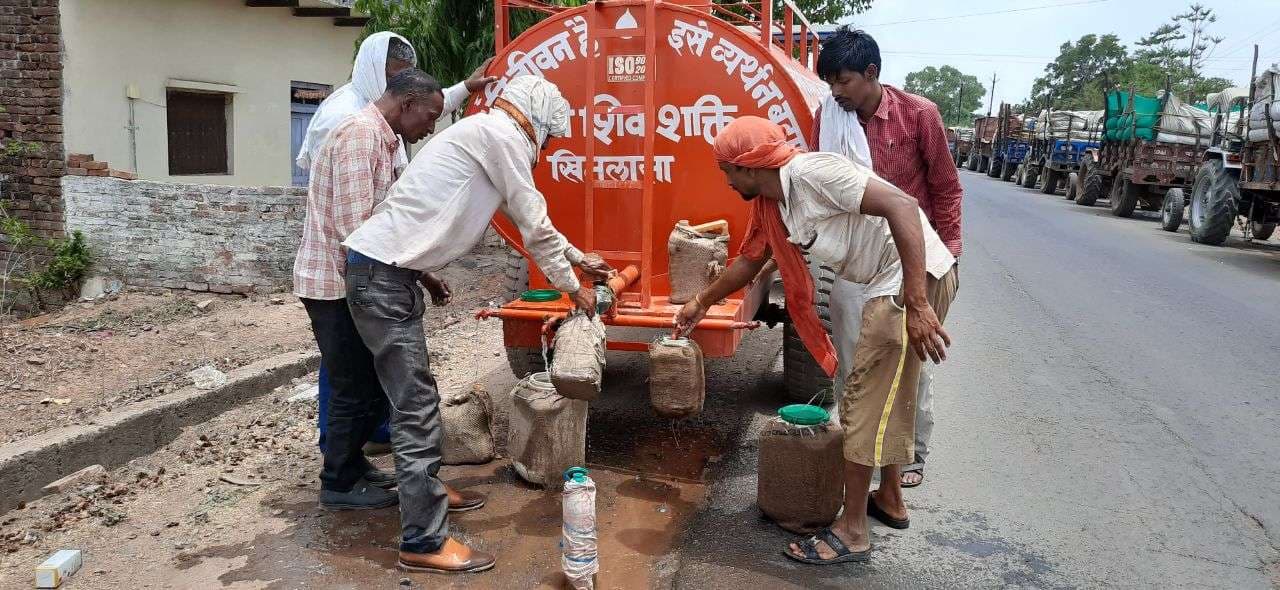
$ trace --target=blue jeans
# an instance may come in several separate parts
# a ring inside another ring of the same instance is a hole
[[[318,405],[319,447],[323,452],[326,446],[327,420],[329,405],[329,400],[332,392],[327,368],[322,362],[319,369],[318,398]],[[380,424],[369,441],[386,444],[390,442],[389,419]]]
[[[423,326],[424,299],[417,272],[371,260],[352,251],[349,255],[346,273],[347,302],[351,318],[360,337],[372,356],[377,379],[391,405],[392,443],[399,489],[402,535],[399,550],[414,553],[431,553],[437,551],[448,537],[448,500],[446,488],[439,477],[444,433],[438,408],[439,398],[436,381],[431,374]]]

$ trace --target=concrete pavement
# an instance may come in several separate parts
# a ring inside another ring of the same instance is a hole
[[[1236,237],[1225,248],[1192,244],[1186,235],[1161,232],[1154,213],[1135,219],[1113,218],[1105,207],[1087,207],[962,170],[966,193],[960,291],[947,325],[956,343],[935,381],[938,422],[925,485],[907,492],[913,524],[907,532],[874,526],[875,555],[870,565],[803,566],[779,555],[790,535],[761,519],[755,505],[755,435],[763,421],[759,414],[744,412],[742,443],[715,468],[708,508],[696,516],[682,546],[675,588],[998,587],[1276,587],[1280,578],[1280,469],[1277,465],[1280,425],[1280,243],[1246,246]],[[776,406],[778,382],[773,376],[743,401],[744,409],[766,412]]]

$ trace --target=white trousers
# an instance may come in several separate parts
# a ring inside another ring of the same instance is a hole
[[[861,328],[865,285],[847,281],[837,277],[833,285],[829,305],[832,328],[832,339],[837,351],[838,367],[835,384],[836,391],[842,391],[850,372]],[[929,453],[929,445],[934,425],[934,413],[932,399],[932,383],[935,366],[930,360],[922,363],[917,392],[915,426],[915,453],[917,461],[925,461]]]

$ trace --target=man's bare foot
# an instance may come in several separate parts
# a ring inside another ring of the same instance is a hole
[[[474,549],[451,538],[447,538],[444,544],[438,551],[431,553],[416,553],[399,551],[399,564],[401,568],[413,571],[424,571],[442,573],[459,573],[484,571],[493,568],[497,559],[491,554]]]
[[[901,472],[901,486],[905,488],[915,487],[921,484],[924,478],[922,469],[916,470],[905,470]]]
[[[841,528],[838,523],[830,527],[832,531],[851,553],[857,553],[868,550],[871,546],[868,538],[864,535],[854,535]],[[815,547],[821,559],[827,560],[835,558],[838,554],[828,544],[819,537]],[[797,543],[791,542],[788,549],[794,556],[804,558],[805,554],[802,548]]]
[[[900,520],[907,519],[909,514],[901,495],[893,499],[887,498],[888,494],[883,494],[881,489],[872,492],[868,501],[873,502],[883,513],[891,518]]]

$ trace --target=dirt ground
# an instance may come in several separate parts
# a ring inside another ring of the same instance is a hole
[[[123,589],[150,588],[561,588],[564,582],[559,565],[560,499],[557,493],[537,489],[519,480],[506,458],[476,466],[446,466],[441,475],[452,485],[488,494],[488,505],[483,510],[451,516],[451,532],[460,539],[499,554],[499,568],[486,574],[452,577],[400,572],[394,562],[399,531],[397,511],[327,512],[317,506],[319,454],[316,448],[315,401],[288,399],[315,386],[313,374],[206,423],[191,427],[168,446],[111,472],[107,480],[39,499],[0,518],[0,589],[28,585],[34,566],[57,549],[75,547],[85,552],[85,567],[65,588]],[[601,588],[669,587],[679,538],[706,498],[705,469],[719,459],[727,443],[724,432],[700,420],[679,425],[654,417],[634,391],[643,391],[644,379],[635,365],[618,364],[609,376],[634,399],[612,401],[639,406],[641,414],[610,411],[606,401],[592,415],[588,441],[588,463],[598,487],[597,505],[602,559]],[[504,447],[512,377],[500,352],[501,332],[499,323],[464,319],[429,335],[441,391],[459,391],[480,383],[495,399],[495,440]],[[375,460],[389,468],[388,457]]]
[[[314,400],[287,401],[297,393],[315,388],[313,374],[203,424],[192,426],[166,447],[111,471],[106,479],[36,500],[0,517],[0,588],[29,587],[35,566],[60,547],[82,549],[86,565],[64,588],[125,589],[148,588],[559,588],[564,583],[559,564],[560,496],[521,482],[505,457],[482,466],[447,466],[441,475],[453,485],[489,495],[485,509],[451,517],[451,533],[501,556],[497,571],[484,575],[448,577],[400,572],[394,564],[399,531],[397,510],[328,513],[317,506],[319,462]],[[211,313],[194,309],[207,296],[132,292],[5,327],[0,385],[14,402],[0,419],[0,441],[15,440],[65,424],[90,421],[99,413],[188,385],[187,371],[208,363],[225,370],[287,350],[313,346],[304,312],[290,295],[219,298]],[[679,425],[654,417],[639,393],[647,390],[641,366],[611,366],[611,378],[628,391],[627,408],[610,410],[608,401],[593,405],[587,460],[597,485],[603,589],[660,587],[674,571],[675,546],[686,525],[705,501],[704,471],[724,452],[726,434],[703,421]],[[473,320],[471,311],[501,297],[502,250],[488,246],[445,270],[455,298],[447,308],[429,308],[426,324],[433,368],[444,393],[481,384],[495,399],[494,436],[504,453],[510,390],[514,383],[502,352],[500,322]],[[389,469],[388,456],[375,460]]]
[[[0,389],[6,408],[0,415],[0,445],[63,426],[88,423],[102,413],[191,385],[189,371],[209,364],[224,372],[283,352],[315,347],[307,316],[297,298],[288,293],[229,296],[163,290],[127,291],[91,302],[75,303],[58,312],[15,322],[0,318]],[[490,243],[446,270],[445,276],[455,292],[454,301],[447,308],[429,308],[424,322],[435,330],[460,320],[498,294],[501,252]],[[214,301],[208,313],[197,308],[198,303]]]

